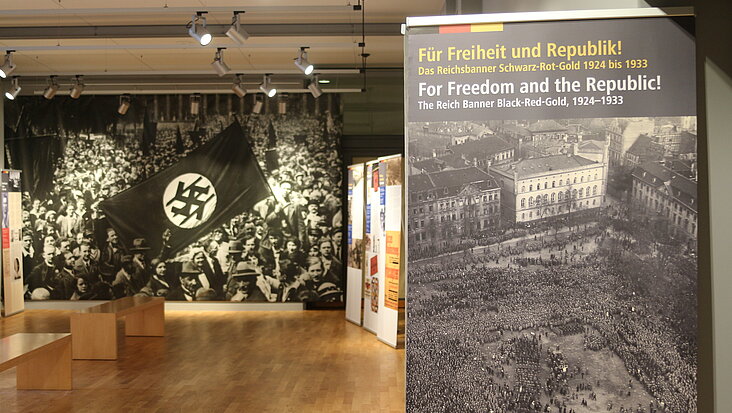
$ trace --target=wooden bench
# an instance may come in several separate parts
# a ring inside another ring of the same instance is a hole
[[[71,352],[72,342],[70,333],[19,333],[0,339],[0,372],[16,366],[17,389],[24,390],[72,390]]]
[[[91,307],[71,315],[72,353],[73,359],[89,359],[112,360],[117,359],[117,335],[116,318],[125,317],[125,336],[164,336],[164,297],[126,297]]]

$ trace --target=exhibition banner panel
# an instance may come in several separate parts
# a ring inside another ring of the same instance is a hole
[[[347,258],[346,319],[361,326],[361,315],[362,293],[364,273],[364,251],[365,193],[365,165],[361,163],[348,166],[348,225]]]
[[[380,253],[381,236],[382,232],[381,219],[382,208],[380,200],[379,180],[380,170],[378,160],[366,162],[366,215],[365,238],[366,242],[365,265],[366,271],[364,279],[363,300],[363,328],[377,335],[379,322],[379,296],[381,287],[379,275],[383,259]]]
[[[21,198],[21,171],[13,170],[2,170],[0,177],[0,194],[2,201],[2,269],[4,315],[8,316],[23,311],[24,307],[24,279],[22,233],[23,224]]]
[[[399,314],[398,309],[400,292],[399,283],[402,268],[401,263],[402,227],[403,217],[402,192],[403,172],[403,158],[400,154],[395,156],[379,158],[380,167],[383,173],[385,211],[384,212],[384,233],[382,246],[384,266],[382,293],[380,297],[381,309],[379,316],[378,339],[394,347],[398,346],[397,341]]]
[[[24,186],[22,263],[26,271],[27,300],[104,300],[137,295],[161,296],[176,301],[343,302],[346,287],[345,239],[342,198],[344,172],[340,144],[342,122],[338,94],[327,94],[316,99],[309,95],[288,101],[286,116],[278,113],[275,100],[264,100],[260,113],[251,113],[254,95],[239,99],[229,94],[202,96],[197,113],[191,113],[187,95],[136,95],[126,116],[117,114],[118,98],[96,95],[48,100],[38,96],[21,96],[5,105],[6,155],[10,168],[29,167],[31,175],[23,174]]]
[[[407,412],[440,411],[660,411],[680,413],[697,412],[697,256],[697,240],[699,204],[698,185],[694,20],[690,17],[608,18],[610,11],[604,11],[603,18],[543,21],[490,22],[491,15],[456,17],[434,18],[432,27],[407,23],[405,77],[407,150],[408,294],[407,321]]]

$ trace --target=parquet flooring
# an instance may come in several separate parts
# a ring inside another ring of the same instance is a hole
[[[0,412],[274,412],[404,412],[404,349],[395,350],[378,341],[375,336],[346,321],[341,310],[295,312],[166,312],[166,337],[126,337],[120,332],[121,345],[118,361],[72,361],[74,391],[32,391],[15,389],[15,369],[0,373]],[[19,332],[69,332],[69,311],[31,310],[0,321],[0,338]],[[118,320],[118,329],[122,330],[124,321]]]

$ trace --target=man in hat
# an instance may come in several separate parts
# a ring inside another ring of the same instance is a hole
[[[343,230],[341,226],[335,226],[331,232],[331,239],[333,242],[334,251],[334,255],[340,260],[343,255]]]
[[[217,228],[212,231],[212,239],[218,244],[217,248],[216,257],[222,269],[226,269],[225,265],[227,260],[228,251],[228,247],[229,243],[222,228]]]
[[[343,293],[335,284],[328,282],[324,282],[319,286],[317,291],[318,297],[318,301],[325,302],[339,302],[343,301]]]
[[[231,280],[232,275],[237,265],[242,259],[243,246],[242,241],[234,240],[229,242],[228,248],[228,252],[226,266],[227,270],[224,272],[227,276],[227,282]]]
[[[124,255],[121,259],[120,269],[117,273],[115,279],[112,283],[112,287],[116,298],[135,295],[146,285],[146,281],[144,282],[135,271],[135,267],[133,263],[133,257],[130,255]]]
[[[291,262],[300,266],[304,265],[305,258],[305,254],[301,250],[299,241],[295,238],[288,238],[285,242],[285,247],[280,254],[280,261],[287,260]]]
[[[106,243],[100,254],[99,269],[104,281],[110,282],[115,279],[116,274],[121,267],[122,257],[122,251],[119,244],[119,240],[115,230],[111,228],[106,228],[107,236]]]
[[[232,278],[227,287],[227,300],[232,301],[272,301],[276,300],[276,293],[273,294],[271,282],[267,280],[268,278],[273,281],[270,277],[266,277],[261,274],[255,266],[247,262],[239,262],[235,269]]]
[[[209,288],[213,288],[219,295],[223,295],[223,287],[226,281],[219,261],[217,257],[218,253],[219,245],[215,240],[209,240],[204,243],[204,261],[202,264],[203,270],[206,277],[210,282]]]
[[[166,296],[166,300],[179,301],[194,301],[196,297],[196,293],[199,288],[199,282],[198,277],[200,273],[194,266],[192,262],[184,262],[179,277],[180,283],[168,292]]]
[[[318,200],[313,197],[308,200],[306,217],[305,221],[305,225],[307,229],[317,228],[318,224],[322,219],[322,216],[320,210],[320,205]]]
[[[318,228],[313,228],[308,230],[307,235],[307,239],[303,249],[308,252],[312,246],[318,244],[320,239],[322,236],[322,231]]]
[[[135,274],[135,278],[142,281],[146,286],[150,278],[148,260],[146,254],[150,249],[145,238],[137,238],[133,240],[133,244],[129,251],[132,253],[133,269]]]

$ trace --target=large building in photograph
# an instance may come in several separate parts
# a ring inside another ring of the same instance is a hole
[[[697,183],[690,179],[658,163],[648,162],[635,167],[632,173],[632,201],[634,205],[639,207],[647,212],[663,219],[675,230],[696,239],[698,228],[698,212]]]
[[[515,156],[515,150],[514,146],[505,140],[495,135],[490,135],[477,140],[470,140],[458,145],[451,146],[447,148],[448,156],[452,155],[460,158],[470,165],[479,167],[480,169],[485,170],[490,166],[496,164],[502,164],[514,160]]]
[[[503,216],[507,221],[516,223],[533,221],[541,219],[599,207],[603,204],[606,192],[607,176],[607,163],[590,160],[581,156],[569,154],[527,159],[508,164],[491,167],[490,171],[496,178],[501,190]]]
[[[461,169],[447,170],[431,173],[420,173],[409,177],[410,190],[409,233],[409,242],[412,247],[427,245],[444,245],[462,236],[476,235],[482,232],[499,226],[501,217],[500,206],[501,191],[492,176],[476,167],[469,167]]]

